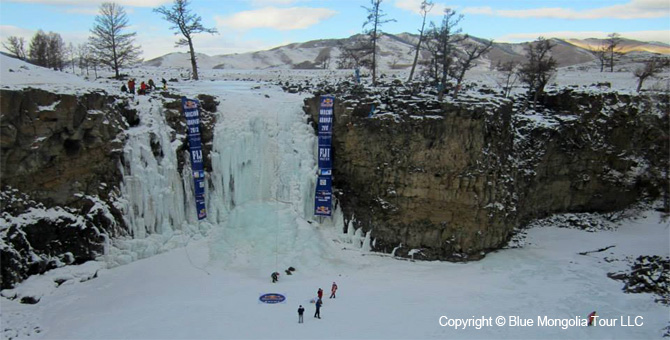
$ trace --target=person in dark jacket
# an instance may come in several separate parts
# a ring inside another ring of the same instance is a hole
[[[322,305],[322,301],[320,297],[315,303],[316,309],[314,316],[316,318],[320,319],[320,309]]]
[[[271,274],[272,280],[272,282],[275,283],[278,281],[279,274],[278,272],[274,272]]]
[[[148,81],[148,85],[150,90],[155,90],[156,88],[155,84],[153,80],[154,79],[149,79]]]
[[[161,81],[161,82],[163,85],[163,90],[167,90],[167,82],[163,77]]]
[[[300,305],[298,309],[299,321],[299,323],[303,323],[303,314],[305,309],[304,309],[302,305]]]
[[[128,91],[128,90],[125,84],[122,84],[121,89],[122,92],[127,93]]]

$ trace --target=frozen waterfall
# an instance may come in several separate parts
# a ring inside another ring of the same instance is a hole
[[[186,155],[177,155],[175,150],[181,141],[170,142],[173,131],[166,123],[160,101],[138,96],[135,105],[141,116],[141,126],[129,129],[124,153],[122,203],[126,221],[132,233],[132,239],[115,240],[114,248],[115,262],[123,263],[149,256],[183,244],[195,235],[210,234],[210,257],[233,266],[247,267],[251,264],[264,271],[284,266],[316,264],[326,244],[319,230],[342,224],[341,212],[335,211],[334,217],[320,224],[313,221],[314,197],[316,174],[316,137],[302,110],[302,96],[285,93],[275,87],[252,89],[248,82],[219,82],[184,84],[181,90],[189,96],[204,93],[215,95],[220,100],[211,155],[212,172],[208,174],[206,196],[208,218],[197,222],[193,192],[193,182],[188,162],[182,174],[177,173],[177,159]]]

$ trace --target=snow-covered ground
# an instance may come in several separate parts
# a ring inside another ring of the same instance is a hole
[[[278,283],[272,284],[268,272],[262,273],[251,263],[245,268],[232,266],[212,255],[220,250],[214,237],[191,242],[189,246],[111,269],[99,269],[97,278],[82,282],[72,278],[56,289],[55,279],[72,277],[77,268],[65,267],[28,280],[15,291],[36,290],[45,292],[38,305],[25,305],[2,299],[2,315],[5,338],[14,336],[49,339],[270,339],[357,339],[501,338],[638,339],[660,338],[670,319],[668,307],[654,302],[653,296],[646,294],[623,294],[621,282],[607,278],[606,273],[622,269],[630,262],[625,259],[648,253],[669,256],[668,226],[657,213],[647,212],[641,218],[623,223],[616,231],[591,232],[553,227],[529,229],[524,248],[503,250],[490,254],[484,260],[465,264],[403,261],[347,248],[347,238],[326,228],[311,227],[314,237],[332,245],[313,255],[313,265],[297,266],[294,276],[282,275]],[[325,299],[320,319],[313,318],[314,305],[310,303],[319,287],[328,292],[333,280],[339,285],[336,299]],[[576,327],[573,320],[583,320],[594,309],[602,320],[616,320],[616,326]],[[284,303],[273,305],[262,304],[258,299],[263,293],[281,293],[287,298]],[[445,319],[487,320],[479,330],[472,321],[466,326],[440,326],[456,322]],[[514,317],[533,320],[533,326],[509,326]],[[306,307],[305,324],[297,324],[297,309],[300,304]],[[581,255],[577,253],[608,247],[615,246],[604,252]],[[81,271],[92,273],[98,266],[83,265]],[[307,244],[296,244],[295,252],[311,247]],[[498,326],[495,322],[503,320],[506,325]]]
[[[197,223],[193,218],[194,211],[186,211],[187,216],[146,205],[138,215],[153,220],[132,223],[151,223],[155,235],[142,235],[143,239],[117,241],[101,261],[64,267],[30,278],[13,290],[3,290],[0,305],[3,338],[82,339],[203,339],[240,338],[328,339],[529,338],[660,338],[670,322],[670,308],[654,302],[654,295],[622,293],[623,283],[607,278],[607,273],[626,269],[638,255],[670,255],[669,224],[651,210],[606,231],[592,232],[548,226],[529,229],[524,247],[493,252],[481,261],[462,264],[438,262],[411,262],[360,249],[361,231],[341,234],[341,214],[320,224],[310,215],[315,170],[315,138],[301,110],[303,95],[286,93],[262,80],[318,80],[347,74],[329,71],[233,71],[213,70],[203,72],[203,81],[170,82],[170,91],[184,95],[211,94],[220,101],[213,150],[213,167],[208,194],[208,221]],[[2,88],[39,87],[56,92],[76,92],[102,89],[118,95],[121,82],[105,79],[91,81],[0,58]],[[168,195],[182,184],[188,196],[192,179],[175,179],[174,159],[157,164],[143,161],[145,168],[124,174],[143,186],[128,191],[128,201]],[[164,121],[150,97],[138,97],[133,103],[141,110],[142,124],[129,133],[139,149],[148,144],[140,136],[153,132],[164,138]],[[125,71],[139,80],[178,77],[179,71],[147,67]],[[313,318],[313,299],[319,287],[327,291],[320,319]],[[259,302],[259,295],[277,292],[286,296],[285,303],[270,305]],[[630,89],[631,73],[607,79],[615,89]],[[580,326],[594,309],[605,323],[597,328]],[[297,306],[306,306],[305,324],[297,324]],[[34,305],[18,303],[24,295],[41,299]],[[583,78],[566,70],[556,81]],[[336,299],[327,299],[333,280],[339,287]],[[490,79],[483,70],[473,73],[472,81]],[[271,283],[270,272],[277,270],[282,274],[278,283]],[[161,179],[148,186],[149,169]],[[585,78],[574,85],[588,85],[601,79]],[[283,275],[288,266],[297,268],[293,276]],[[157,211],[175,215],[169,219],[156,215]],[[612,246],[608,251],[579,254]],[[160,208],[171,207],[165,200],[159,200]],[[510,326],[520,318],[526,326]],[[176,146],[164,142],[165,151]],[[235,191],[223,195],[233,184]]]

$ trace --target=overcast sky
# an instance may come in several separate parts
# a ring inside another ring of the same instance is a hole
[[[428,19],[438,23],[445,8],[451,8],[464,15],[460,25],[464,33],[501,42],[516,42],[534,40],[539,36],[565,38],[604,38],[608,33],[616,32],[629,39],[670,43],[670,0],[434,0],[435,4]],[[196,51],[212,55],[264,50],[289,43],[328,38],[344,38],[362,31],[362,25],[366,18],[366,11],[362,6],[370,7],[370,0],[191,0],[191,10],[201,16],[206,27],[216,27],[220,33],[216,35],[204,34],[196,35],[194,41]],[[0,37],[4,42],[8,36],[22,36],[29,40],[38,29],[60,33],[66,43],[80,44],[86,41],[102,0],[0,0]],[[186,51],[184,47],[174,48],[177,38],[169,29],[169,24],[151,10],[157,6],[170,4],[172,0],[118,0],[127,12],[131,31],[137,32],[137,42],[142,46],[144,59],[151,59],[171,52]],[[383,25],[382,30],[390,33],[415,32],[420,28],[421,18],[418,11],[421,0],[384,0],[381,7],[388,17],[397,21]]]

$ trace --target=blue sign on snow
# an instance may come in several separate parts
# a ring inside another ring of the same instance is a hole
[[[271,304],[281,303],[285,301],[287,299],[284,295],[276,293],[266,293],[268,294],[264,294],[259,297],[259,300],[264,303]]]

